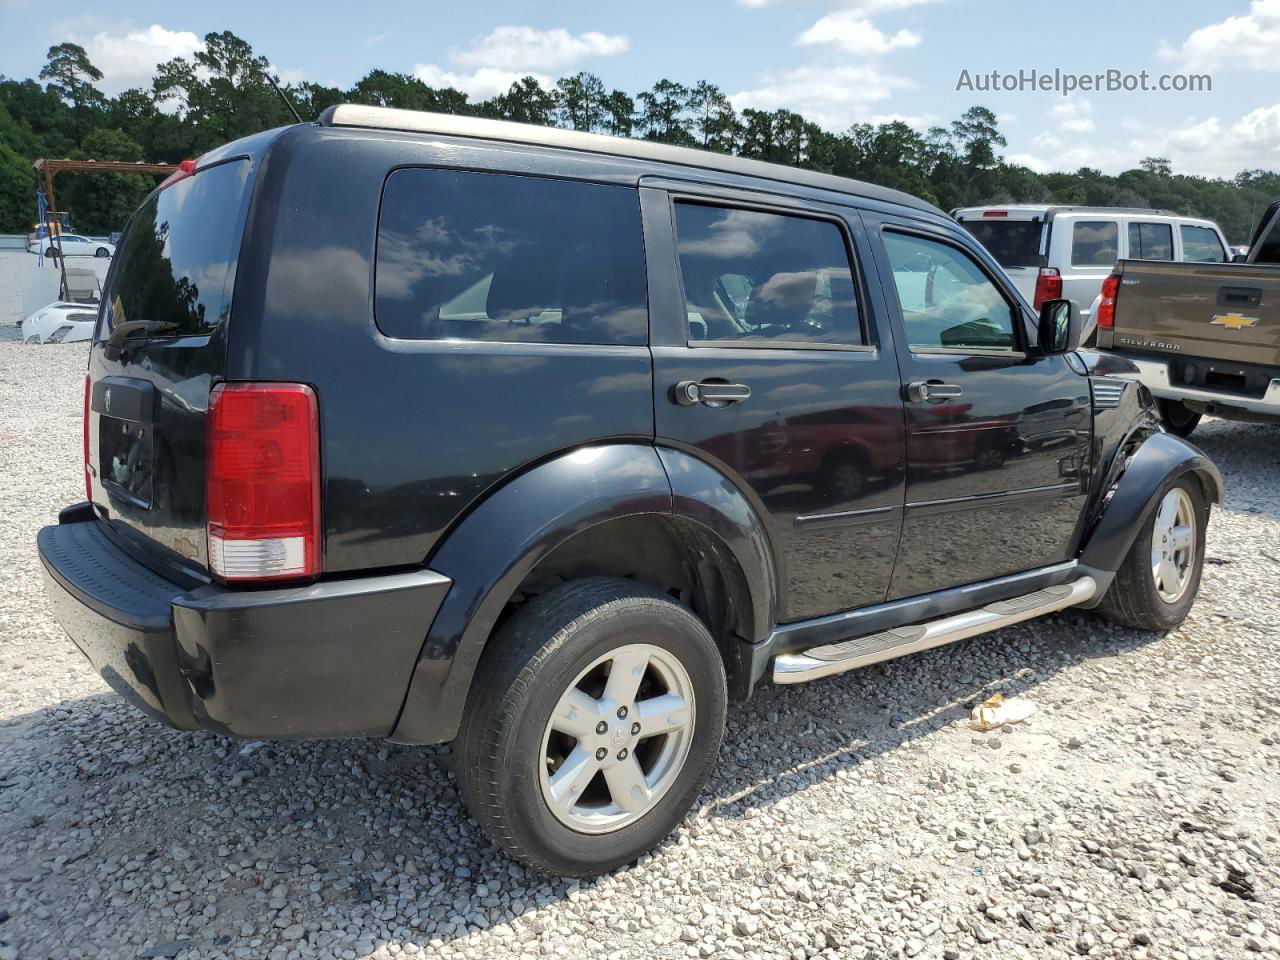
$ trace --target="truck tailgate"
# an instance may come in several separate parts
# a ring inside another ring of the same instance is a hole
[[[1121,275],[1110,346],[1117,350],[1174,354],[1179,356],[1257,365],[1280,365],[1280,267],[1263,265],[1122,260],[1115,269]]]

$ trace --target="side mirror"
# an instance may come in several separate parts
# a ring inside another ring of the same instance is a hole
[[[1231,263],[1246,263],[1248,258],[1248,253],[1235,253],[1231,258]]]
[[[1038,338],[1041,351],[1046,355],[1053,355],[1069,353],[1078,349],[1082,338],[1082,326],[1079,314],[1073,302],[1065,299],[1046,300],[1041,307],[1038,328]]]

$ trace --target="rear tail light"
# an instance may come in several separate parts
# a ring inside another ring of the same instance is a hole
[[[283,383],[226,383],[215,386],[210,395],[207,476],[208,544],[210,572],[225,582],[314,577],[320,573],[318,404],[315,392],[308,385]]]
[[[1046,301],[1060,299],[1062,295],[1063,285],[1060,272],[1057,268],[1043,267],[1039,270],[1035,287],[1033,308],[1038,312]]]
[[[84,383],[83,424],[83,467],[86,499],[92,502],[92,477],[90,469],[90,413],[91,379],[87,374]]]
[[[1121,277],[1117,274],[1111,274],[1103,281],[1099,306],[1097,311],[1096,324],[1099,329],[1114,329],[1116,301]]]

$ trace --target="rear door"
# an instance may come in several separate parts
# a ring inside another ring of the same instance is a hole
[[[672,184],[642,188],[651,283],[651,332],[655,379],[655,420],[658,442],[690,452],[718,468],[752,503],[768,525],[782,589],[780,620],[794,621],[884,600],[900,533],[905,449],[897,365],[888,331],[875,322],[884,309],[864,278],[868,253],[859,221],[841,209],[728,189]]]
[[[152,194],[130,219],[105,283],[97,329],[90,354],[87,393],[86,471],[89,491],[101,520],[123,539],[136,545],[149,557],[202,571],[207,565],[205,526],[205,424],[211,383],[222,375],[225,361],[225,337],[249,191],[251,160],[235,159],[203,169]]]
[[[1038,357],[1031,348],[1032,321],[996,272],[943,227],[864,214],[868,228],[878,238],[877,260],[897,313],[894,334],[905,387],[908,467],[903,537],[888,597],[898,599],[1050,565],[1070,558],[1073,533],[1086,498],[1082,467],[1092,431],[1087,379],[1072,371],[1066,356]]]

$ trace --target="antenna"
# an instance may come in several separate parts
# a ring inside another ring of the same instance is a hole
[[[284,91],[280,88],[271,74],[269,69],[264,68],[262,72],[269,83],[285,104],[298,123],[303,123],[302,119],[295,107]]]

